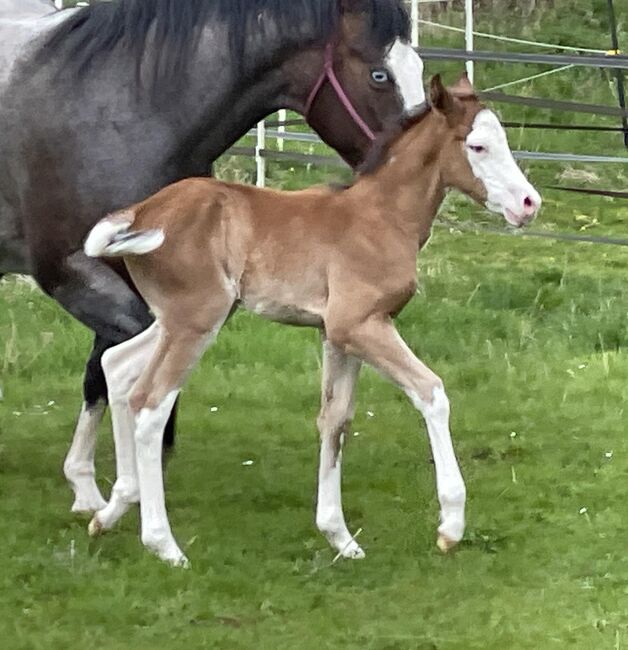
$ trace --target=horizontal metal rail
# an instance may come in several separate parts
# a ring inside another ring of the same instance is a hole
[[[566,153],[523,151],[513,151],[515,158],[523,160],[558,162],[603,163],[620,164],[628,164],[628,157],[591,155]],[[281,138],[286,141],[306,142],[312,144],[322,144],[322,140],[317,135],[310,133],[287,132],[283,133],[272,130],[266,130],[266,138],[275,139]],[[315,162],[311,154],[303,154],[294,152],[278,152],[290,156],[299,156],[299,161],[303,156],[309,162]],[[264,148],[260,153],[263,157],[270,157],[270,154],[278,153]],[[318,156],[327,160],[335,160],[328,156]],[[248,132],[250,136],[256,135],[256,131],[252,130]]]
[[[607,116],[622,117],[628,114],[628,111],[616,107],[559,100],[520,96],[515,96],[497,92],[481,92],[479,94],[482,99],[499,103],[503,103],[544,109],[557,110],[565,112],[571,112],[591,114],[601,116]]]
[[[418,51],[421,57],[426,60],[436,60],[485,61],[506,63],[544,64],[557,66],[570,65],[598,68],[615,69],[628,69],[628,56],[620,55],[593,55],[587,54],[577,55],[505,52],[471,51],[458,49],[419,47]]]

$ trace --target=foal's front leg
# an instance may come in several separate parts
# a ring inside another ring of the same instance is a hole
[[[450,406],[441,379],[415,356],[399,335],[391,321],[380,318],[371,318],[347,335],[347,350],[364,360],[388,377],[406,393],[414,405],[422,414],[426,422],[436,470],[437,491],[441,509],[437,545],[444,553],[460,541],[464,533],[466,490],[453,447],[449,427]]]
[[[355,386],[361,363],[358,359],[346,355],[329,341],[323,340],[323,372],[321,410],[317,421],[321,439],[316,522],[318,527],[335,549],[345,557],[355,559],[364,558],[364,552],[352,537],[345,523],[341,500],[341,466],[343,437],[347,432],[354,414],[354,400]]]

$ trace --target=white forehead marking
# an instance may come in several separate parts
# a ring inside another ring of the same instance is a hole
[[[507,144],[507,137],[504,129],[494,112],[488,109],[484,109],[478,113],[474,120],[472,128],[471,136],[476,133],[481,133],[485,136],[489,134],[496,138],[503,143]]]
[[[385,65],[394,76],[398,91],[403,101],[405,113],[411,113],[425,102],[426,98],[423,83],[423,62],[411,45],[397,38],[385,58]]]
[[[521,225],[530,200],[538,208],[541,203],[541,198],[535,188],[530,184],[517,164],[509,147],[506,132],[495,114],[487,108],[478,113],[474,120],[472,129],[466,140],[467,146],[466,154],[474,174],[484,184],[487,194],[487,207],[493,211],[502,212],[507,220],[514,225]],[[483,151],[476,152],[471,148],[475,146],[483,147]]]

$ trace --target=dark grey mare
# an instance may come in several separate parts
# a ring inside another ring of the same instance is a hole
[[[208,174],[214,160],[261,119],[282,106],[306,114],[309,124],[352,165],[362,162],[375,132],[424,101],[421,60],[408,44],[408,19],[401,0],[118,0],[94,3],[88,8],[58,12],[46,0],[0,0],[0,273],[32,274],[43,290],[95,333],[94,347],[86,368],[83,405],[63,471],[76,494],[72,511],[93,512],[105,504],[95,481],[94,460],[97,427],[105,410],[107,390],[99,359],[107,348],[137,335],[153,319],[123,269],[83,255],[81,244],[86,233],[105,214],[135,202],[184,177]],[[165,439],[173,440],[175,426],[171,420]]]

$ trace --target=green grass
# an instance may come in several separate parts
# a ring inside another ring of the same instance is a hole
[[[429,449],[421,421],[401,394],[369,370],[361,378],[357,416],[346,450],[344,501],[351,528],[364,527],[365,562],[330,564],[333,554],[313,525],[317,446],[316,421],[320,348],[314,332],[277,326],[242,313],[232,321],[194,375],[183,396],[178,451],[167,468],[168,500],[174,530],[193,562],[190,571],[171,570],[143,551],[138,540],[136,514],[129,515],[118,531],[90,542],[85,522],[69,514],[70,496],[60,472],[79,401],[81,365],[90,344],[87,333],[36,290],[12,280],[0,284],[0,363],[5,400],[0,405],[0,634],[15,648],[75,648],[87,643],[105,648],[439,648],[625,648],[628,644],[628,567],[624,553],[628,524],[625,502],[628,462],[624,409],[628,392],[628,319],[624,291],[628,259],[623,249],[474,234],[451,234],[441,228],[419,261],[422,291],[399,319],[400,330],[416,351],[444,378],[453,408],[452,429],[469,491],[468,530],[459,552],[444,558],[434,548],[437,508]],[[99,482],[106,493],[114,476],[109,427],[103,427],[98,459]]]
[[[385,650],[628,649],[628,507],[628,448],[625,407],[628,396],[628,253],[625,248],[566,243],[459,230],[457,222],[498,225],[499,221],[453,195],[441,212],[449,227],[440,227],[418,262],[422,291],[399,318],[399,329],[418,355],[443,377],[452,405],[452,430],[469,493],[467,534],[457,552],[444,558],[435,548],[438,511],[429,447],[420,418],[398,391],[367,369],[360,380],[357,414],[344,459],[344,505],[351,531],[361,528],[366,561],[331,563],[333,554],[313,524],[317,458],[317,415],[320,354],[316,332],[273,325],[246,314],[237,314],[195,372],[183,395],[178,448],[167,469],[167,495],[173,529],[193,564],[189,571],[172,570],[146,553],[139,543],[137,513],[131,512],[116,531],[96,541],[87,538],[86,521],[69,514],[71,499],[60,470],[79,406],[82,366],[90,346],[90,334],[36,289],[13,278],[0,282],[0,635],[10,650],[202,648],[279,650],[333,648]],[[563,0],[541,19],[479,12],[478,25],[484,30],[604,48],[603,2],[583,3]],[[628,207],[617,201],[544,191],[545,209],[534,229],[624,236]],[[510,134],[514,148],[625,154],[619,137],[530,133]],[[581,70],[563,81],[523,87],[528,94],[615,104],[607,75]],[[271,164],[270,179],[275,186],[297,187],[338,177],[338,172]],[[115,473],[109,424],[103,425],[97,462],[100,486],[107,495]],[[567,172],[580,179],[595,173],[598,186],[626,187],[624,168],[579,165]],[[528,70],[496,65],[477,68],[483,86],[514,78]],[[527,170],[539,186],[563,179],[566,170],[549,164],[533,164]],[[220,163],[222,175],[250,180],[251,161],[230,159]],[[503,117],[549,117],[508,106]],[[460,45],[430,32],[425,43]],[[459,25],[459,13],[444,18]]]

